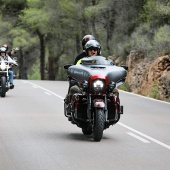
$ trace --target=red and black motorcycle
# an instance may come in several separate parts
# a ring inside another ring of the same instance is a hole
[[[120,66],[111,65],[109,60],[104,57],[100,56],[95,56],[91,57],[82,59],[82,64],[78,65],[65,65],[64,68],[67,69],[68,79],[72,80],[77,82],[77,86],[79,87],[81,92],[76,93],[69,99],[70,96],[66,96],[64,104],[64,108],[65,116],[69,118],[67,119],[81,128],[82,128],[82,132],[86,135],[90,135],[92,134],[94,141],[100,141],[103,135],[103,131],[111,125],[115,124],[119,121],[121,113],[123,115],[123,107],[120,103],[119,94],[117,88],[125,82],[128,67],[124,66],[118,67]]]

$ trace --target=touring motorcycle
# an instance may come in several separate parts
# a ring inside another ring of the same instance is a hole
[[[10,87],[9,80],[9,75],[8,71],[10,67],[9,66],[9,62],[7,61],[2,61],[4,60],[0,61],[0,91],[1,97],[5,97],[6,96],[6,92],[8,91]]]
[[[123,115],[123,107],[120,103],[119,95],[117,87],[123,84],[125,80],[127,73],[128,67],[122,66],[111,65],[109,60],[104,57],[100,56],[92,56],[94,57],[83,58],[80,65],[65,65],[64,68],[67,69],[68,78],[72,81],[76,82],[77,86],[80,88],[81,92],[76,93],[69,98],[70,96],[67,94],[64,100],[64,114],[72,124],[76,124],[80,128],[82,129],[83,134],[88,135],[92,135],[94,141],[100,141],[103,136],[103,131],[111,125],[115,124],[119,121],[121,113]]]
[[[0,93],[1,97],[5,97],[6,96],[6,92],[10,89],[9,76],[9,69],[11,69],[11,66],[10,65],[12,64],[17,66],[19,64],[15,63],[17,62],[17,58],[15,56],[12,61],[10,61],[0,60]]]

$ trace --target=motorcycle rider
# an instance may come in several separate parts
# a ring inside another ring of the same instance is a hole
[[[88,56],[87,55],[85,51],[85,44],[90,40],[95,40],[95,38],[91,35],[85,35],[82,40],[82,44],[83,52],[78,55],[75,59],[74,61],[74,65],[76,65],[78,61],[84,57]]]
[[[15,66],[19,65],[6,54],[6,48],[5,47],[1,47],[0,50],[0,60],[2,61],[6,61],[10,62],[10,67],[12,67],[8,70],[9,74],[10,89],[13,89],[14,88],[13,79],[13,73],[12,66],[16,65]]]
[[[86,55],[85,57],[98,56],[102,55],[101,54],[101,47],[98,41],[94,40],[90,40],[85,44],[85,48],[84,46]],[[77,61],[76,65],[81,64],[81,59]]]
[[[98,41],[94,40],[89,40],[85,45],[84,47],[86,55],[86,57],[96,56],[100,56],[101,52],[101,47]],[[72,96],[76,93],[81,93],[81,89],[76,85],[72,86],[69,90],[68,95],[66,101],[68,104],[70,101]],[[81,64],[81,59],[79,59],[76,65]]]
[[[76,65],[79,60],[87,56],[87,53],[85,51],[85,44],[90,40],[95,40],[95,38],[91,35],[87,34],[89,35],[85,35],[82,40],[82,44],[83,52],[79,54],[78,55],[75,59],[74,61],[74,65]],[[68,91],[69,91],[71,87],[77,84],[77,83],[74,79],[70,78],[69,79],[69,87]]]
[[[6,44],[5,43],[2,47],[6,48],[6,55],[8,55],[8,59],[9,57],[11,61],[12,60],[11,56],[16,53],[17,50],[18,52],[19,48],[17,47],[12,49],[11,51],[7,52],[8,50],[8,45]],[[13,72],[14,77],[15,75],[13,69],[12,68],[12,64],[10,70],[12,70]]]

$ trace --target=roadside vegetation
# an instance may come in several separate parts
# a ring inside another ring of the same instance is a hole
[[[73,63],[74,59],[78,53],[82,52],[81,41],[84,35],[91,34],[95,36],[102,46],[102,55],[106,57],[114,54],[119,56],[122,60],[126,60],[127,56],[132,49],[141,49],[148,57],[153,58],[159,54],[170,54],[170,0],[85,0],[5,0],[1,0],[0,9],[0,44],[8,44],[10,48],[19,46],[20,50],[17,55],[19,66],[17,69],[17,74],[18,78],[23,79],[59,80],[66,80],[67,76],[63,66],[68,63]],[[156,95],[156,90],[155,88],[152,95]]]

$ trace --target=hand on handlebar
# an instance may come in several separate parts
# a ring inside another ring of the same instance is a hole
[[[15,48],[11,49],[17,51],[20,49],[17,47]]]

